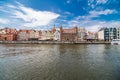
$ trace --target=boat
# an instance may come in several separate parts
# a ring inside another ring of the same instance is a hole
[[[120,45],[120,39],[113,39],[111,42],[112,45],[116,44],[114,45]]]

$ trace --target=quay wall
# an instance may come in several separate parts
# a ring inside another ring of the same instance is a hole
[[[90,42],[89,41],[83,42],[67,42],[53,41],[0,41],[0,44],[111,44],[111,42],[100,41]]]

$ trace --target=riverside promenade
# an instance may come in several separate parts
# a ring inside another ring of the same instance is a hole
[[[111,44],[111,42],[106,41],[108,42],[102,41],[95,41],[89,42],[91,41],[78,42],[69,42],[55,41],[0,41],[0,44]]]

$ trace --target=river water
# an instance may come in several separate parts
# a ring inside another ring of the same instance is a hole
[[[66,45],[68,44],[61,45],[57,45],[29,44],[0,44],[0,80],[120,80],[120,45],[108,45],[100,44],[82,45]]]

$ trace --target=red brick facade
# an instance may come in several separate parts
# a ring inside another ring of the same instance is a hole
[[[63,41],[76,42],[78,38],[77,37],[78,32],[77,31],[78,28],[76,27],[69,29],[63,29],[61,26],[60,31],[60,40]]]
[[[1,32],[0,36],[0,40],[5,41],[13,41],[17,40],[17,30],[16,29],[5,28],[1,30],[4,30],[5,33],[3,35]]]

